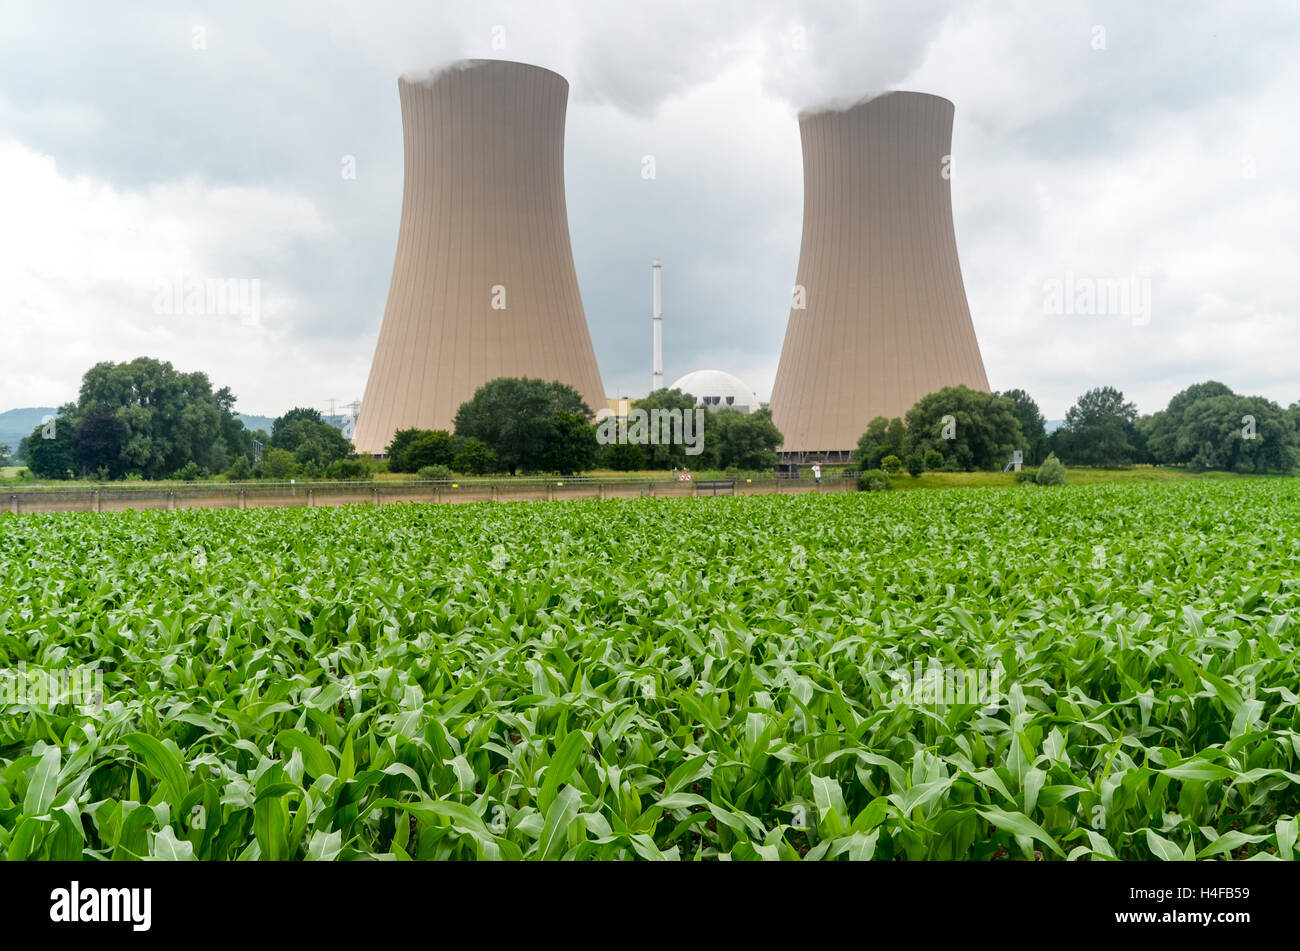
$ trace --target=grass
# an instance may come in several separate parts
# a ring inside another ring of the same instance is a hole
[[[523,504],[0,516],[0,669],[101,671],[103,706],[11,700],[0,719],[0,853],[10,858],[365,859],[369,858],[1044,859],[1294,857],[1300,791],[1298,657],[1300,482],[1279,479],[1190,480],[1081,487]],[[995,675],[991,694],[939,701],[907,686],[919,668]]]
[[[1107,483],[1173,482],[1194,479],[1235,479],[1256,477],[1216,471],[1200,472],[1186,469],[1146,466],[1137,466],[1127,469],[1069,468],[1066,474],[1070,485],[1089,485]],[[891,489],[1012,487],[1018,485],[1013,472],[953,472],[931,471],[914,478],[905,472],[895,473],[891,478]]]

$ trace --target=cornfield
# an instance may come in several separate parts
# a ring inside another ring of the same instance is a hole
[[[779,497],[0,516],[0,854],[12,859],[1006,859],[1294,858],[1300,797],[1300,677],[1296,649],[1300,586],[1300,482],[1249,480]]]

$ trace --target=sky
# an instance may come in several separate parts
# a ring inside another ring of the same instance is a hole
[[[896,88],[934,93],[955,103],[951,183],[956,235],[967,296],[992,389],[1024,388],[1056,419],[1088,388],[1115,385],[1148,414],[1189,384],[1210,379],[1287,404],[1300,399],[1299,185],[1291,169],[1300,150],[1300,5],[1290,2],[835,2],[696,0],[464,3],[339,0],[115,3],[1,0],[0,18],[0,410],[74,400],[82,373],[97,361],[153,356],[232,388],[242,412],[269,415],[361,399],[385,304],[398,231],[403,169],[397,78],[472,56],[517,60],[556,69],[570,81],[565,151],[568,216],[579,284],[607,394],[641,396],[650,385],[650,261],[663,261],[665,378],[713,367],[738,374],[766,401],[777,368],[799,253],[803,201],[798,112]],[[182,290],[194,281],[237,281],[227,313],[186,314]],[[1080,312],[1079,288],[1131,288],[1119,313]],[[642,177],[643,156],[654,155],[656,178]]]

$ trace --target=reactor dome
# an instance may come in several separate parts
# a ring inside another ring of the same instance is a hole
[[[734,409],[744,413],[751,413],[760,407],[759,400],[751,389],[734,375],[718,370],[700,370],[682,376],[668,387],[693,395],[699,404],[713,410]]]

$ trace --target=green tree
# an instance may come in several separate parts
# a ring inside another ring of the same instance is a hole
[[[225,468],[230,454],[224,440],[234,399],[226,389],[215,394],[205,373],[180,373],[169,363],[142,356],[126,363],[101,362],[92,367],[83,377],[75,412],[76,422],[87,413],[102,411],[115,415],[127,430],[121,452],[122,471],[138,471],[147,478],[161,478],[179,470],[189,461],[211,470]]]
[[[48,423],[37,426],[32,433],[21,441],[20,450],[25,459],[28,470],[36,477],[46,479],[68,479],[74,474],[76,467],[74,444],[75,422],[67,411],[76,407],[66,406],[60,409],[60,414]]]
[[[748,471],[766,470],[775,467],[778,461],[777,447],[781,445],[784,437],[774,424],[769,410],[762,409],[746,414],[732,408],[706,412],[704,427],[703,453],[697,457],[684,457],[701,466],[709,466],[720,469],[738,469]]]
[[[457,472],[470,475],[485,475],[498,471],[499,462],[495,452],[481,440],[470,438],[459,439],[459,444],[453,459],[452,468]]]
[[[1025,390],[1013,389],[998,394],[1011,401],[1013,411],[1019,423],[1024,442],[1025,461],[1031,465],[1039,465],[1047,451],[1047,434],[1045,428],[1045,419],[1036,403]]]
[[[125,425],[112,413],[102,409],[96,409],[82,415],[73,435],[73,452],[77,469],[82,475],[103,471],[110,480],[120,478],[125,470],[122,453],[127,434]]]
[[[1210,381],[1189,387],[1173,397],[1167,408],[1141,421],[1151,458],[1158,463],[1183,465],[1243,472],[1290,472],[1300,458],[1300,441],[1292,414],[1266,398],[1239,396],[1224,384]]]
[[[685,442],[673,442],[639,446],[644,458],[644,464],[638,468],[655,469],[688,468],[697,461],[695,457],[687,457]],[[696,407],[696,397],[677,389],[662,388],[652,392],[642,399],[635,401],[632,408],[649,412],[655,410],[680,411],[684,414],[693,412]],[[705,430],[708,425],[706,412]]]
[[[866,430],[859,440],[853,457],[863,470],[879,468],[882,459],[889,455],[900,456],[904,454],[904,446],[906,435],[906,428],[901,418],[896,417],[891,420],[879,415],[870,421]]]
[[[417,471],[428,466],[450,466],[454,457],[453,436],[446,430],[424,430],[418,432],[407,444],[402,454],[403,469],[397,471]]]
[[[939,470],[944,464],[944,458],[942,452],[932,449],[925,452],[923,456],[924,466],[926,470]]]
[[[455,416],[454,427],[456,435],[480,440],[496,453],[499,465],[504,466],[513,476],[518,471],[546,471],[554,460],[552,444],[562,438],[563,414],[577,415],[589,424],[593,413],[574,388],[561,382],[536,379],[501,377],[479,386],[472,399],[460,405]]]
[[[9,463],[12,450],[10,446],[6,444],[0,444],[0,465],[6,465]]]
[[[321,472],[331,462],[347,458],[353,454],[352,445],[338,429],[326,422],[316,409],[297,407],[274,420],[269,446],[290,452],[306,474],[308,467]]]
[[[1122,392],[1112,387],[1100,387],[1084,393],[1068,411],[1064,425],[1052,435],[1053,450],[1064,463],[1081,466],[1118,467],[1131,465],[1142,458],[1144,440],[1136,425],[1137,411],[1133,403],[1125,401]]]
[[[896,455],[891,454],[884,457],[880,463],[880,468],[888,473],[892,475],[901,469],[903,464],[901,459]]]
[[[418,428],[397,429],[385,450],[388,461],[390,472],[415,472],[417,468],[410,468],[406,458],[406,454],[411,442],[424,431]]]
[[[293,454],[286,449],[278,448],[271,448],[263,454],[265,468],[269,476],[276,479],[283,479],[288,478],[296,474],[298,470],[298,465]]]
[[[910,453],[904,461],[904,465],[911,476],[918,477],[925,471],[924,457],[919,453]]]
[[[623,442],[615,442],[604,445],[603,462],[605,467],[617,471],[635,471],[647,468],[644,451],[640,445]]]
[[[552,421],[553,437],[548,446],[544,466],[546,470],[566,475],[575,474],[595,468],[600,458],[601,448],[597,440],[596,431],[586,416],[557,410]]]
[[[1024,439],[1010,399],[963,386],[950,386],[922,397],[906,414],[905,454],[942,452],[945,467],[967,470],[1001,468],[1014,449],[1023,448]]]

